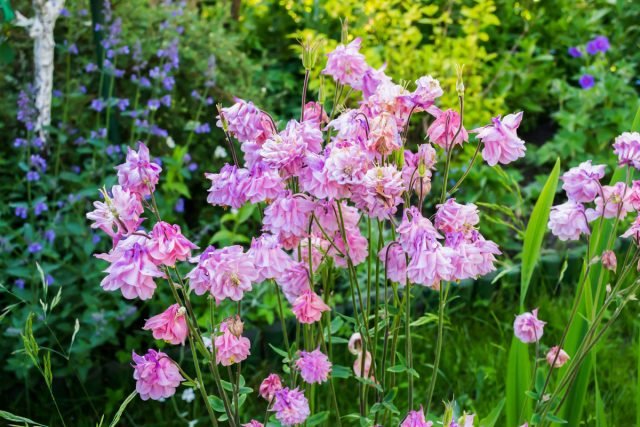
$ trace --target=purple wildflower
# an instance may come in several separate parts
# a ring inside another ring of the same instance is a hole
[[[595,80],[593,76],[589,74],[585,74],[580,77],[579,82],[580,86],[584,89],[589,89],[594,86],[595,82]]]

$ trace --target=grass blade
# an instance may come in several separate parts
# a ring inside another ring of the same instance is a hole
[[[527,420],[531,414],[532,408],[532,401],[524,393],[529,389],[531,378],[531,363],[529,357],[529,350],[527,345],[521,342],[514,336],[509,350],[506,391],[506,412],[507,426],[517,426],[522,424],[521,414]]]

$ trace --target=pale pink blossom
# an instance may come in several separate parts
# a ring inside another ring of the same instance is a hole
[[[426,235],[418,246],[418,250],[411,258],[410,262],[407,267],[407,275],[410,282],[437,289],[442,280],[451,280],[453,271],[453,266],[451,262],[454,252],[451,248],[443,247],[438,241],[431,241]]]
[[[287,125],[285,130],[278,134],[275,134],[264,143],[259,153],[264,162],[273,168],[278,169],[283,175],[288,176],[297,175],[303,165],[304,157],[307,152],[318,153],[321,149],[323,140],[321,130],[309,122],[300,123],[292,119]]]
[[[161,167],[155,163],[151,161],[148,148],[144,143],[140,142],[137,152],[129,147],[128,150],[125,163],[116,167],[119,184],[125,189],[141,197],[147,196],[154,190],[159,178]]]
[[[327,356],[318,349],[317,349],[310,352],[300,351],[300,356],[296,361],[296,366],[299,371],[302,378],[307,384],[321,383],[326,382],[331,371],[332,365]]]
[[[431,186],[432,170],[436,162],[436,152],[431,144],[421,144],[418,150],[415,154],[409,150],[405,150],[404,155],[404,164],[402,170],[402,178],[404,183],[405,189],[413,189],[419,196],[423,197],[430,192]]]
[[[450,245],[451,235],[447,235],[447,246],[453,249],[450,260],[453,268],[451,276],[453,280],[462,280],[472,278],[476,278],[488,274],[496,269],[494,264],[496,260],[495,256],[502,253],[493,241],[486,240],[476,232],[479,235],[474,239],[462,240],[454,246]],[[461,236],[461,232],[454,235]]]
[[[275,393],[275,402],[270,410],[276,413],[276,419],[284,426],[292,426],[298,424],[302,424],[309,417],[310,413],[309,403],[302,391],[298,390],[298,388],[292,389],[287,387],[279,390]]]
[[[550,349],[546,355],[546,359],[549,365],[555,368],[561,368],[570,358],[568,354],[564,350],[559,348],[558,346],[555,346]]]
[[[566,191],[568,198],[577,202],[582,203],[592,202],[599,194],[601,190],[600,180],[605,176],[605,165],[592,165],[592,160],[587,160],[576,167],[572,168],[561,176],[563,183],[562,188]]]
[[[248,423],[242,424],[242,427],[264,427],[263,423],[260,422],[254,419],[253,419]]]
[[[631,225],[629,229],[622,235],[622,237],[627,238],[631,237],[635,239],[636,241],[640,241],[640,216],[638,216]]]
[[[173,304],[162,313],[152,317],[147,320],[143,328],[145,330],[151,330],[154,338],[166,341],[171,344],[184,344],[189,332],[186,317],[186,309],[178,304]]]
[[[218,302],[228,298],[234,301],[240,301],[245,293],[251,291],[253,283],[258,281],[259,276],[252,259],[248,254],[244,253],[242,246],[234,245],[216,251],[215,255],[206,260],[208,273],[209,272],[211,279],[210,293],[215,297]]]
[[[434,104],[435,99],[443,95],[443,91],[438,80],[429,75],[421,77],[415,81],[416,89],[406,98],[412,108],[414,106],[416,111],[425,111]]]
[[[437,238],[443,238],[438,233],[430,220],[422,216],[419,209],[415,207],[411,207],[403,211],[403,220],[397,228],[398,240],[404,250],[410,257],[414,256],[425,238],[434,242]]]
[[[329,119],[323,107],[319,102],[310,101],[305,104],[304,111],[304,122],[308,122],[313,125],[319,127],[323,124],[328,123]]]
[[[295,301],[293,304],[292,310],[300,323],[309,324],[314,323],[320,320],[323,312],[330,310],[330,307],[324,303],[324,302],[316,293],[309,289],[302,292],[300,296]]]
[[[392,114],[384,112],[369,121],[370,125],[369,134],[368,138],[366,142],[366,147],[371,153],[380,158],[389,155],[394,151],[402,147],[402,142],[400,134],[401,129],[399,129],[395,119]]]
[[[549,216],[548,227],[555,236],[564,241],[569,240],[578,240],[581,234],[590,234],[586,213],[583,205],[574,201],[570,200],[563,204],[552,207]]]
[[[461,127],[461,122],[460,115],[455,111],[451,109],[443,111],[433,106],[427,111],[435,117],[434,122],[428,127],[427,134],[430,141],[448,151],[453,145],[461,145],[468,140],[468,131],[463,127]]]
[[[614,149],[614,152],[618,157],[620,165],[630,165],[637,169],[640,169],[640,133],[636,132],[625,132],[616,138],[613,145]]]
[[[229,366],[244,361],[250,354],[250,342],[248,338],[241,336],[241,332],[236,334],[229,325],[229,322],[234,322],[234,320],[230,320],[221,324],[220,327],[221,334],[216,337],[214,341],[216,352],[216,363],[225,366]]]
[[[324,165],[329,180],[343,186],[347,186],[346,189],[350,190],[352,186],[361,184],[368,170],[370,162],[364,151],[359,147],[352,145],[341,147],[332,147],[329,152]]]
[[[151,298],[156,288],[154,279],[158,277],[164,277],[164,273],[159,270],[154,260],[149,253],[147,238],[140,236],[132,236],[119,242],[108,254],[97,255],[97,257],[106,260],[112,264],[104,271],[109,274],[101,281],[101,287],[107,291],[119,290],[126,299],[139,298],[144,301]]]
[[[357,145],[362,146],[367,138],[368,129],[369,129],[367,116],[360,110],[353,109],[349,109],[344,111],[337,117],[327,124],[327,128],[337,131],[333,137],[334,143],[341,142],[347,142],[351,145]]]
[[[407,270],[406,255],[401,246],[396,242],[390,242],[381,249],[378,254],[379,259],[380,259],[385,267],[386,275],[388,279],[401,285],[405,285],[407,274]]]
[[[454,197],[448,200],[443,204],[437,205],[437,210],[434,223],[435,227],[444,233],[460,232],[466,234],[473,230],[479,222],[479,213],[476,205],[471,203],[463,205],[456,202]]]
[[[307,266],[304,262],[293,262],[283,273],[278,276],[276,280],[282,291],[289,303],[293,304],[303,292],[311,289],[309,274]]]
[[[149,244],[149,252],[152,258],[159,264],[163,264],[167,266],[174,266],[177,261],[184,261],[191,256],[191,250],[199,248],[182,235],[180,227],[176,225],[169,224],[163,221],[158,221],[154,226],[151,233],[151,240]]]
[[[307,153],[304,159],[304,164],[302,168],[297,174],[301,190],[305,191],[318,199],[337,199],[346,197],[350,194],[348,189],[334,180],[329,179],[328,171],[325,166],[326,160],[324,156],[312,153]]]
[[[211,181],[211,187],[208,191],[207,202],[215,206],[231,207],[238,209],[246,202],[248,197],[247,192],[250,183],[249,172],[245,169],[227,164],[217,173],[205,173],[205,177]]]
[[[186,277],[189,281],[190,288],[194,291],[196,295],[202,295],[206,292],[210,292],[214,272],[213,267],[217,261],[209,262],[209,258],[213,257],[218,260],[219,256],[214,246],[208,246],[201,255],[190,260],[192,262],[197,262],[198,264],[192,271],[188,273]]]
[[[375,93],[380,85],[382,84],[391,82],[391,78],[384,73],[384,71],[386,68],[386,64],[380,68],[376,70],[375,68],[369,67],[363,76],[362,82],[362,86],[363,98],[367,99]]]
[[[539,341],[543,335],[545,322],[538,319],[538,309],[536,308],[530,312],[526,312],[515,317],[514,326],[513,324],[515,336],[524,343],[531,343]]]
[[[610,250],[605,250],[602,254],[601,258],[602,264],[604,268],[612,271],[615,272],[617,267],[617,261],[616,256],[614,252]]]
[[[265,164],[261,162],[255,164],[247,177],[246,185],[241,186],[246,193],[246,198],[252,203],[257,203],[276,199],[285,189],[285,183],[276,170],[270,168]]]
[[[625,218],[628,212],[633,211],[632,198],[632,190],[626,186],[625,182],[618,182],[612,186],[602,186],[602,194],[595,198],[595,214],[588,218],[591,220],[603,215],[606,218],[613,218],[618,217],[621,219]]]
[[[481,140],[484,145],[482,152],[483,159],[491,166],[498,164],[508,164],[524,156],[526,151],[525,142],[517,136],[517,130],[521,122],[523,112],[510,114],[501,119],[499,116],[492,119],[492,124],[476,130],[478,139]]]
[[[125,236],[137,230],[143,220],[141,216],[144,210],[140,199],[133,193],[124,189],[119,185],[114,185],[111,190],[111,196],[104,190],[100,190],[105,202],[99,201],[92,202],[95,210],[86,214],[87,219],[94,221],[91,225],[91,228],[99,228],[113,238],[115,244],[119,240],[120,236]]]
[[[346,46],[341,44],[337,46],[334,50],[327,55],[327,62],[326,67],[322,70],[322,74],[328,75],[341,84],[350,86],[357,90],[362,90],[363,78],[369,67],[366,62],[365,57],[359,52],[361,45],[361,38],[356,38]]]
[[[424,411],[422,405],[419,411],[415,411],[413,410],[409,412],[404,420],[400,425],[400,427],[432,427],[433,423],[430,421],[426,421]]]
[[[252,260],[258,275],[256,282],[261,282],[267,279],[274,279],[280,277],[288,268],[292,266],[293,262],[291,258],[283,249],[276,236],[264,233],[258,238],[253,238],[250,249],[247,254]]]
[[[237,138],[241,142],[254,141],[260,144],[264,142],[273,132],[273,127],[270,118],[263,112],[258,109],[252,102],[248,102],[236,97],[236,102],[232,107],[222,108],[222,114],[226,120],[229,132]],[[217,126],[223,129],[223,124],[219,115],[218,117]]]
[[[334,245],[329,246],[328,253],[333,259],[337,267],[347,268],[348,264],[347,260],[344,256],[348,255],[353,265],[356,266],[363,262],[368,257],[368,240],[361,234],[360,230],[357,226],[355,227],[345,228],[346,238],[346,243],[341,233],[336,233],[333,239]]]
[[[275,393],[283,388],[282,384],[281,379],[277,374],[272,373],[265,378],[262,382],[259,387],[259,395],[263,398],[269,402],[275,397]]]
[[[356,332],[349,338],[348,347],[349,352],[357,356],[352,367],[355,375],[361,378],[367,378],[373,381],[376,381],[371,371],[372,361],[371,353],[367,350],[363,355],[363,346],[361,334]]]
[[[133,376],[136,381],[136,389],[142,400],[158,400],[168,398],[174,395],[177,388],[184,379],[180,373],[178,367],[168,357],[165,353],[151,349],[143,356],[138,355],[133,351],[132,354],[134,372]]]
[[[278,236],[285,249],[291,249],[295,247],[301,239],[308,235],[310,216],[315,207],[314,202],[302,195],[294,195],[289,192],[274,201],[264,210],[263,230],[268,231]]]
[[[360,187],[353,193],[353,200],[357,208],[364,210],[370,217],[382,220],[388,219],[396,213],[397,207],[402,201],[402,195],[404,191],[404,186],[401,174],[394,166],[379,166],[371,169],[367,172]]]

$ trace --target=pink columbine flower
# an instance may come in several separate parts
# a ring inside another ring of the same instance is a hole
[[[256,203],[274,200],[284,191],[285,187],[284,182],[276,170],[269,168],[265,163],[261,162],[255,164],[247,177],[246,185],[241,186],[246,192],[247,199],[252,203]]]
[[[602,186],[602,194],[595,198],[595,214],[588,219],[592,220],[602,215],[606,218],[615,218],[616,216],[622,219],[626,217],[627,213],[633,210],[632,199],[632,190],[623,182],[618,182],[612,186]]]
[[[184,261],[191,256],[191,250],[199,248],[183,236],[179,226],[169,224],[163,221],[160,221],[155,224],[151,233],[151,240],[149,244],[149,252],[152,258],[159,264],[163,264],[167,266],[174,266],[177,261]]]
[[[438,204],[434,224],[437,229],[444,233],[459,232],[465,234],[473,230],[475,226],[479,223],[479,216],[477,206],[471,203],[463,205],[458,203],[453,198],[448,200],[443,204]]]
[[[453,269],[451,276],[453,280],[462,280],[472,278],[476,278],[488,274],[496,269],[494,264],[496,260],[495,256],[501,254],[497,244],[491,241],[485,239],[477,232],[473,232],[471,239],[464,239],[462,233],[452,233],[447,235],[446,245],[453,249],[451,258],[451,262]]]
[[[320,320],[323,312],[330,310],[330,307],[323,302],[323,301],[316,293],[309,289],[310,290],[303,291],[301,295],[294,301],[292,309],[297,319],[300,323],[309,324],[316,322]]]
[[[326,382],[333,366],[332,365],[327,356],[318,349],[309,352],[301,351],[299,359],[296,360],[296,366],[300,372],[301,376],[305,382],[309,384],[320,383]]]
[[[581,234],[590,234],[590,230],[588,225],[586,213],[583,204],[570,200],[563,204],[552,207],[549,217],[548,226],[552,233],[560,239],[564,241],[569,240],[578,240]]]
[[[87,219],[94,221],[91,225],[91,228],[99,228],[113,238],[115,244],[119,240],[120,236],[125,236],[137,230],[144,219],[140,217],[144,210],[140,199],[133,193],[123,188],[119,185],[114,185],[111,190],[111,196],[104,190],[100,191],[104,198],[104,202],[98,201],[93,202],[95,210],[86,214]]]
[[[433,423],[430,421],[426,421],[424,411],[422,405],[419,411],[413,410],[409,412],[404,420],[400,425],[400,427],[432,427]]]
[[[419,209],[415,207],[411,207],[403,211],[403,220],[397,228],[398,236],[398,240],[406,253],[412,258],[417,253],[425,238],[430,241],[434,241],[438,238],[442,238],[437,231],[429,219],[422,216]]]
[[[331,148],[325,161],[325,166],[328,180],[345,187],[346,194],[348,194],[352,186],[356,186],[361,184],[369,168],[370,161],[364,151],[359,147],[350,145],[348,146]]]
[[[478,139],[481,140],[484,145],[482,152],[483,159],[491,166],[498,164],[508,164],[525,155],[526,148],[524,141],[517,136],[517,130],[521,122],[523,113],[519,112],[520,113],[510,114],[501,119],[499,116],[492,119],[492,124],[476,130]]]
[[[226,247],[217,251],[216,254],[207,260],[207,269],[211,277],[211,285],[210,292],[215,297],[218,302],[228,298],[234,301],[240,301],[245,293],[252,290],[252,283],[256,282],[259,276],[251,258],[244,252],[242,247],[238,245]]]
[[[566,191],[568,198],[580,203],[587,203],[592,202],[600,193],[601,189],[600,180],[605,176],[605,165],[592,165],[592,160],[588,160],[564,173],[561,178],[564,182],[562,188]]]
[[[266,208],[264,212],[263,229],[279,237],[280,241],[285,249],[293,249],[303,237],[307,236],[308,232],[310,216],[315,207],[314,202],[301,195],[294,195],[290,193],[286,193]]]
[[[301,190],[305,191],[318,199],[338,199],[346,197],[350,194],[348,189],[334,181],[329,179],[328,171],[325,166],[326,160],[324,156],[313,153],[306,153],[304,160],[304,165],[298,174],[298,178]]]
[[[128,150],[125,163],[116,167],[119,184],[125,189],[141,197],[147,196],[154,190],[159,178],[161,167],[155,163],[151,161],[148,148],[144,143],[140,142],[137,152],[129,147]]]
[[[538,309],[537,308],[530,312],[526,312],[517,316],[516,317],[514,323],[514,333],[517,338],[524,343],[531,343],[539,341],[543,335],[545,322],[538,319]]]
[[[602,264],[604,268],[612,271],[615,272],[617,267],[617,261],[616,256],[614,252],[610,250],[605,250],[602,254],[601,258]]]
[[[228,366],[244,361],[250,354],[250,342],[248,338],[242,336],[242,322],[237,318],[227,320],[220,325],[221,334],[216,337],[214,341],[216,352],[216,363],[224,366]],[[239,324],[241,326],[235,326]]]
[[[547,352],[546,359],[549,365],[555,368],[561,368],[570,358],[568,354],[564,350],[559,348],[558,346],[554,346]]]
[[[319,127],[324,124],[328,123],[329,120],[326,112],[323,107],[319,102],[310,101],[305,104],[304,111],[304,121],[312,124]]]
[[[402,170],[402,178],[404,183],[405,189],[413,189],[419,196],[423,197],[431,191],[431,184],[432,170],[436,162],[437,153],[431,144],[421,144],[416,154],[409,150],[405,150],[404,155],[404,164]]]
[[[284,426],[292,426],[298,424],[302,424],[310,414],[309,404],[303,392],[297,388],[293,389],[287,387],[279,390],[275,393],[275,401],[271,409],[274,413],[275,411],[277,420]]]
[[[181,375],[177,366],[168,357],[165,353],[151,349],[143,356],[137,355],[134,351],[132,354],[134,372],[133,376],[136,381],[136,390],[139,394],[142,400],[159,400],[164,398],[168,398],[175,394],[176,389],[184,379]]]
[[[221,109],[228,128],[229,132],[237,138],[240,142],[254,141],[261,144],[273,133],[273,127],[270,118],[263,112],[258,109],[252,102],[248,102],[236,97],[236,102],[233,106]],[[223,120],[218,115],[217,127],[224,128]]]
[[[253,238],[250,249],[247,254],[252,260],[258,274],[257,282],[261,282],[267,279],[274,279],[279,277],[291,266],[293,262],[291,258],[283,249],[276,236],[264,233],[258,238]]]
[[[356,266],[365,261],[368,255],[368,240],[361,234],[360,229],[357,227],[345,227],[346,239],[346,243],[341,233],[337,233],[333,236],[333,240],[335,247],[331,244],[328,248],[328,253],[332,258],[337,266],[343,268],[348,268],[348,263],[345,255],[347,246],[349,249],[349,253],[352,264]],[[337,248],[342,253],[339,253],[336,249]]]
[[[186,309],[178,304],[174,304],[162,313],[152,317],[147,320],[143,328],[145,330],[151,330],[154,338],[162,340],[175,345],[184,343],[188,335],[188,329],[186,317]]]
[[[367,99],[373,95],[377,90],[380,85],[391,82],[391,78],[384,73],[384,70],[387,68],[385,63],[381,68],[377,69],[377,70],[371,67],[368,68],[363,77],[362,82],[362,88],[363,98]]]
[[[208,191],[207,202],[215,206],[228,206],[238,209],[248,200],[248,189],[250,185],[249,171],[227,164],[217,173],[205,173],[205,177],[212,181],[212,186]]]
[[[425,111],[434,104],[435,99],[443,95],[443,91],[438,80],[429,75],[418,78],[420,79],[416,80],[416,90],[408,97],[412,107],[415,106],[416,111]]]
[[[438,242],[429,241],[428,237],[422,238],[422,243],[418,245],[418,249],[417,253],[413,255],[407,269],[407,275],[411,283],[418,284],[437,289],[442,280],[449,280],[452,278],[453,266],[451,262],[454,252],[451,248],[445,247]]]
[[[378,254],[379,259],[381,260],[386,269],[386,274],[388,279],[401,285],[405,285],[407,274],[406,254],[398,242],[390,242],[381,249]]]
[[[464,127],[460,128],[460,115],[455,111],[451,109],[443,111],[434,106],[428,110],[435,118],[434,122],[428,127],[427,134],[430,141],[448,151],[453,145],[460,145],[464,142],[468,141],[468,133]],[[459,128],[460,132],[458,133]]]
[[[387,219],[396,213],[397,207],[402,201],[402,195],[404,191],[404,186],[401,174],[394,166],[379,166],[371,169],[367,172],[363,180],[362,185],[353,195],[353,199],[355,204],[358,208],[366,211],[371,218]]]
[[[242,427],[264,427],[264,425],[260,422],[254,419],[253,419],[248,423],[242,424]]]
[[[201,255],[191,258],[189,262],[197,262],[197,266],[192,271],[188,273],[186,277],[189,281],[190,288],[194,291],[196,295],[202,295],[205,293],[210,291],[211,287],[213,270],[211,266],[213,263],[208,260],[213,257],[218,260],[219,256],[214,246],[208,246]],[[215,265],[215,261],[213,261],[214,265]]]
[[[275,397],[275,393],[283,388],[282,384],[281,379],[277,374],[272,373],[263,380],[259,388],[259,395],[263,398],[269,402]]]
[[[614,152],[618,157],[620,165],[630,165],[637,169],[640,169],[640,133],[636,132],[625,132],[616,138],[613,145],[614,149]]]
[[[327,63],[325,68],[321,74],[329,75],[341,84],[347,85],[357,90],[361,90],[364,75],[369,69],[364,56],[359,52],[361,45],[361,38],[355,38],[352,42],[345,46],[341,44],[337,46],[335,50],[331,52],[327,55]]]
[[[366,146],[367,150],[378,158],[389,155],[394,151],[402,147],[402,141],[400,135],[401,128],[399,129],[395,119],[392,114],[385,112],[376,116],[370,122],[369,137],[366,142]]]
[[[361,334],[356,332],[349,338],[348,347],[349,352],[357,356],[353,366],[354,374],[359,377],[375,380],[371,371],[372,359],[371,353],[367,350],[363,356],[363,346]],[[364,365],[364,374],[363,371],[363,363]]]
[[[640,241],[640,214],[634,221],[631,225],[629,229],[622,235],[622,237],[627,238],[631,237],[635,239],[636,241]]]
[[[297,175],[303,166],[303,162],[307,151],[314,153],[320,152],[323,140],[322,133],[319,128],[308,122],[299,123],[292,119],[287,125],[285,130],[278,134],[272,135],[265,143],[262,147],[259,153],[260,156],[266,164],[275,169],[279,170],[282,175],[286,177]]]
[[[164,275],[158,268],[150,254],[146,237],[138,236],[133,236],[119,242],[115,248],[107,254],[97,255],[97,257],[106,260],[112,264],[104,271],[109,274],[101,281],[101,287],[107,291],[120,290],[126,299],[139,298],[143,300],[151,299],[156,287],[154,279],[158,277],[164,277]]]
[[[289,303],[293,304],[300,295],[305,291],[310,290],[310,281],[308,267],[308,263],[302,262],[292,262],[289,266],[283,273],[278,276],[276,280]],[[306,249],[302,248],[303,254]]]

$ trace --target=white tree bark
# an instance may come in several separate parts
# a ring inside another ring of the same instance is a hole
[[[64,0],[33,0],[34,17],[26,19],[21,13],[16,13],[17,25],[27,29],[30,37],[34,40],[34,86],[36,95],[35,104],[38,115],[35,125],[35,131],[45,138],[45,128],[51,124],[51,104],[53,85],[54,59],[54,52],[55,48],[54,33],[55,24],[64,6]]]

